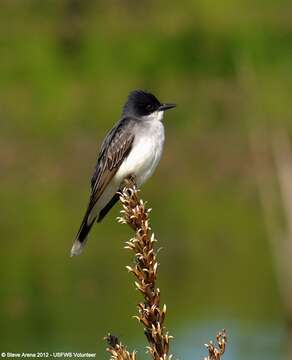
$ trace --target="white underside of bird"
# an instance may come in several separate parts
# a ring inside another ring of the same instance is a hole
[[[142,185],[150,178],[157,166],[161,158],[165,136],[164,135],[164,126],[160,120],[154,121],[144,122],[145,131],[140,133],[135,139],[131,150],[127,158],[123,162],[97,203],[97,213],[104,207],[118,190],[125,179],[130,176],[133,176],[138,187]]]

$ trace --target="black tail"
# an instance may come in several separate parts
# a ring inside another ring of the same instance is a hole
[[[96,219],[96,217],[95,217],[89,221],[87,213],[82,222],[80,227],[73,245],[71,251],[71,256],[73,256],[80,255],[85,245],[87,236]]]
[[[86,243],[87,237],[88,234],[95,221],[100,222],[115,204],[119,199],[119,197],[118,193],[115,193],[115,194],[105,207],[99,212],[98,218],[92,214],[94,210],[94,206],[92,207],[88,206],[88,208],[82,222],[71,250],[71,256],[80,255]]]

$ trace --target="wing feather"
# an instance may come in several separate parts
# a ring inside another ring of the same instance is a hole
[[[129,153],[131,149],[134,138],[132,130],[135,124],[134,120],[128,117],[121,119],[119,123],[109,132],[102,144],[97,163],[91,182],[91,187],[92,189],[90,199],[89,207],[92,208],[98,200],[109,183],[117,171],[122,162]]]

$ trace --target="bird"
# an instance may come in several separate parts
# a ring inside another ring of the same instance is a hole
[[[101,145],[95,169],[91,181],[91,188],[89,200],[87,208],[71,250],[71,256],[80,255],[87,241],[88,234],[95,222],[99,223],[107,214],[119,199],[119,192],[125,179],[130,177],[134,179],[138,188],[146,182],[153,173],[160,161],[164,146],[165,136],[163,121],[164,112],[169,109],[174,108],[176,105],[172,103],[161,103],[152,93],[142,90],[134,90],[129,93],[127,100],[123,108],[122,114],[119,120],[111,130],[106,135]]]

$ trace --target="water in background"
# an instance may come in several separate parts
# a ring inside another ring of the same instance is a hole
[[[211,339],[216,344],[215,335],[210,339],[211,335],[216,333],[220,328],[220,324],[225,323],[228,330],[228,341],[225,354],[223,359],[230,360],[243,360],[247,359],[252,360],[287,360],[288,358],[285,347],[285,333],[283,327],[272,324],[268,327],[260,327],[256,324],[247,326],[241,323],[219,321],[215,324],[203,323],[195,328],[184,329],[177,337],[173,347],[178,359],[203,359],[207,352],[200,344],[207,343]]]

